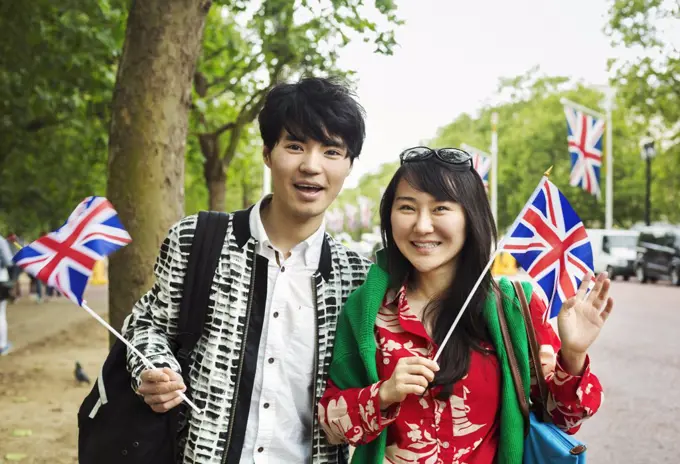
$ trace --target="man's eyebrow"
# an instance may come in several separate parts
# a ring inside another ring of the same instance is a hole
[[[292,134],[288,133],[287,133],[285,137],[286,140],[288,141],[301,142],[305,142],[306,140],[300,138]]]
[[[324,139],[319,141],[323,146],[328,147],[336,148],[345,150],[348,146],[340,139],[331,138],[326,136]],[[290,133],[287,133],[285,137],[286,142],[287,141],[305,143],[309,141],[309,137],[301,138]]]
[[[329,147],[344,149],[347,149],[347,145],[340,139],[329,138],[325,138],[325,139],[321,141],[324,146]]]

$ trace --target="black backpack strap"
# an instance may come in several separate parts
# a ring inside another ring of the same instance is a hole
[[[176,356],[180,364],[186,385],[188,385],[188,363],[191,354],[202,334],[207,314],[210,292],[216,270],[224,243],[227,230],[229,215],[212,211],[199,213],[184,281],[182,298],[179,312]]]

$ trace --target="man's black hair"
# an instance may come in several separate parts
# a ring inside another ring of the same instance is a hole
[[[313,139],[328,145],[336,145],[339,137],[346,146],[349,158],[353,162],[361,152],[365,136],[364,110],[354,97],[352,91],[335,78],[304,78],[298,82],[278,84],[270,90],[258,118],[261,136],[264,144],[269,150],[273,149],[279,140],[283,129],[296,139],[302,141]]]

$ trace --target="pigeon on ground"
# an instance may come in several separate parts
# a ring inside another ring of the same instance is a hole
[[[86,373],[84,371],[80,363],[76,361],[75,366],[75,370],[74,372],[75,378],[79,384],[81,383],[85,383],[90,384],[90,380]]]

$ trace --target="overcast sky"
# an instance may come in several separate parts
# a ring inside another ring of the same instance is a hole
[[[606,20],[607,4],[606,0],[516,0],[510,1],[470,0],[398,0],[399,16],[407,21],[397,32],[398,46],[393,56],[374,55],[370,46],[358,42],[342,50],[340,66],[357,71],[358,84],[357,93],[367,113],[367,139],[361,156],[345,186],[354,187],[362,174],[373,171],[382,163],[396,160],[401,150],[434,136],[438,128],[450,122],[461,113],[473,113],[493,98],[500,78],[522,74],[537,64],[545,74],[571,76],[594,85],[607,84],[606,60],[614,54],[603,31]]]

